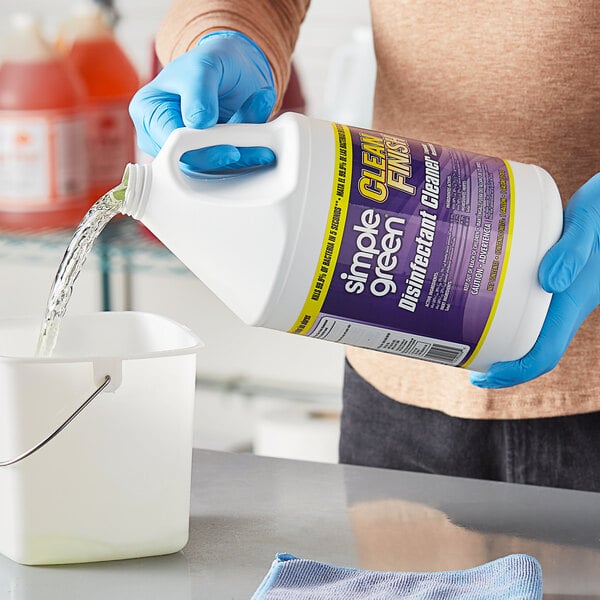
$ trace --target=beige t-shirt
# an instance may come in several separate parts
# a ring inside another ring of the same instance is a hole
[[[378,67],[374,109],[374,129],[508,159],[541,165],[555,177],[564,201],[600,168],[600,4],[592,0],[509,0],[503,3],[480,0],[429,2],[425,0],[371,0],[371,13]],[[596,309],[585,321],[557,368],[532,382],[501,390],[482,390],[469,384],[466,371],[357,348],[348,348],[347,357],[355,369],[376,388],[396,400],[466,418],[525,418],[558,416],[600,410],[600,362],[598,358],[600,331],[600,309]],[[279,98],[287,82],[291,55],[309,0],[253,0],[252,4],[231,0],[175,0],[163,22],[156,44],[161,59],[165,63],[191,48],[202,34],[214,29],[234,29],[249,35],[264,51],[272,66]]]

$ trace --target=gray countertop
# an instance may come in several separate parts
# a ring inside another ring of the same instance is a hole
[[[56,567],[25,567],[0,556],[0,600],[138,600],[249,599],[266,573],[277,551],[343,566],[383,570],[426,571],[468,568],[511,553],[525,552],[536,557],[542,565],[546,600],[600,599],[600,494],[391,471],[380,469],[322,464],[199,450],[194,451],[190,540],[183,552],[169,556],[135,560]]]

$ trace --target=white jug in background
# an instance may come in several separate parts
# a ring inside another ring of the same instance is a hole
[[[360,27],[353,30],[351,34],[351,40],[338,48],[333,55],[328,70],[328,76],[326,81],[323,104],[320,114],[324,119],[361,127],[370,128],[372,123],[373,101],[377,68],[373,43],[372,31],[370,27]]]

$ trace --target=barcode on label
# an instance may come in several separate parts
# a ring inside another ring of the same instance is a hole
[[[431,346],[423,358],[426,360],[448,364],[456,364],[461,357],[464,351],[463,348],[454,347],[438,344],[432,344]]]

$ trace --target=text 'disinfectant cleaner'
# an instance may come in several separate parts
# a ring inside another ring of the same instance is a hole
[[[474,370],[486,370],[492,362],[519,359],[534,346],[552,297],[539,286],[537,275],[540,260],[561,234],[562,208],[559,193],[551,176],[542,168],[388,134],[326,122],[287,112],[268,124],[221,125],[205,130],[181,129],[174,132],[151,165],[128,165],[124,212],[140,220],[246,323],[317,338]],[[249,172],[210,178],[189,177],[180,170],[179,160],[186,151],[220,144],[271,147],[277,156],[276,164]]]

